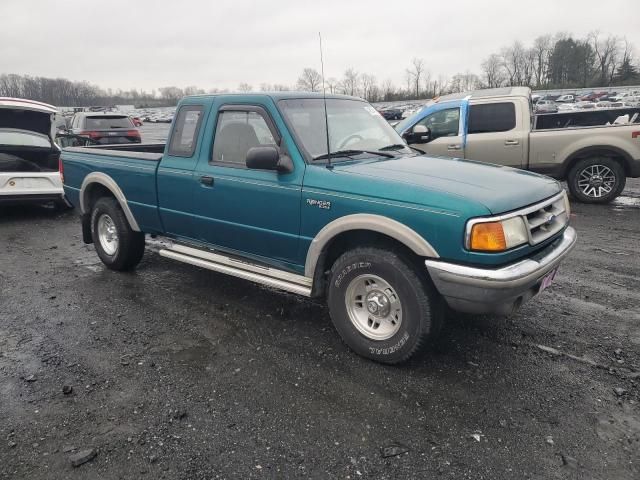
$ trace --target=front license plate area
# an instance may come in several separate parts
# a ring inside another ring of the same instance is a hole
[[[540,284],[539,290],[538,294],[542,292],[551,285],[554,280],[555,277],[557,272],[557,269],[555,269],[550,272],[544,277],[543,278]]]

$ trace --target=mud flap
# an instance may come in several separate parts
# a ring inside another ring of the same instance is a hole
[[[84,214],[81,216],[82,234],[82,239],[85,244],[92,244],[93,242],[91,231],[91,214]]]

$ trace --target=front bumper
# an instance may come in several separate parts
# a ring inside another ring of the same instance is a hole
[[[574,229],[568,226],[560,238],[532,257],[498,269],[479,268],[443,262],[429,259],[424,262],[436,288],[454,311],[477,314],[510,314],[539,292],[541,283],[544,277],[554,270],[575,245],[577,237]]]

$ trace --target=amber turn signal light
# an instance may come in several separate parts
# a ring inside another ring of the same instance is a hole
[[[470,238],[470,246],[471,250],[482,251],[503,251],[507,249],[507,246],[504,232],[502,224],[499,222],[488,222],[486,223],[476,223],[472,228]]]

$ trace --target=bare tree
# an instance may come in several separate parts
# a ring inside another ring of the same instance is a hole
[[[502,60],[500,56],[494,53],[489,56],[482,64],[482,68],[484,76],[485,85],[489,88],[496,88],[502,86],[505,80],[505,74]]]
[[[516,41],[510,46],[502,49],[501,54],[502,64],[507,74],[507,82],[509,86],[525,85],[524,73],[526,58],[525,48],[520,41]]]
[[[243,92],[249,92],[253,91],[253,87],[250,84],[246,83],[242,82],[244,83],[240,83],[238,87],[238,91]]]
[[[360,79],[360,75],[352,68],[350,68],[345,71],[343,80],[342,81],[342,89],[345,94],[354,96],[358,94]]]
[[[425,69],[423,60],[418,58],[413,58],[411,67],[408,71],[413,79],[413,83],[415,94],[415,99],[420,98],[420,91],[421,79]]]
[[[205,90],[195,86],[189,86],[184,88],[184,95],[193,95],[204,94]]]
[[[552,49],[551,35],[544,35],[536,38],[532,49],[534,53],[534,74],[536,86],[540,87],[547,84],[548,80],[549,60]]]
[[[413,77],[412,73],[409,69],[405,69],[405,77],[404,77],[406,84],[406,96],[409,97],[412,95]]]
[[[392,100],[395,93],[395,87],[391,79],[387,79],[383,82],[382,87],[382,91],[383,99],[386,101]]]
[[[332,94],[336,93],[339,84],[338,80],[333,77],[331,77],[325,80],[325,88],[330,92],[328,93]]]
[[[451,80],[449,89],[452,93],[455,92],[465,92],[474,90],[478,88],[481,82],[479,76],[468,71],[463,74],[457,74],[453,76]]]
[[[166,87],[159,88],[160,97],[168,103],[174,105],[178,102],[178,100],[184,96],[183,90],[179,88],[174,86]]]
[[[363,98],[364,98],[368,101],[376,101],[371,97],[376,87],[376,79],[374,75],[368,74],[362,74],[360,83],[362,87]]]
[[[600,38],[600,33],[596,31],[590,33],[588,38],[596,57],[599,80],[601,85],[607,85],[611,83],[617,67],[617,59],[619,47],[619,40],[617,37],[610,35],[605,38]]]
[[[421,89],[422,96],[428,97],[432,97],[433,96],[432,87],[432,79],[431,74],[429,70],[425,70],[423,73],[422,77],[422,91]]]
[[[298,79],[297,84],[298,88],[303,91],[316,92],[320,91],[322,84],[322,77],[315,69],[311,68],[305,68],[302,73]]]

